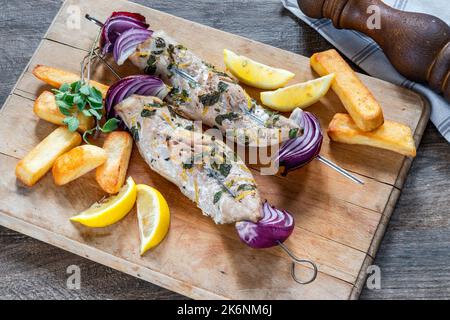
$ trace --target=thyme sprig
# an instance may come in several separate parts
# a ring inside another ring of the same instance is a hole
[[[88,55],[82,60],[81,65],[80,80],[72,83],[65,83],[61,85],[59,89],[52,89],[55,94],[56,103],[61,113],[66,116],[63,122],[67,126],[70,131],[76,131],[79,126],[79,120],[78,115],[82,114],[87,117],[94,117],[95,121],[95,127],[84,132],[83,138],[86,143],[89,143],[88,136],[102,132],[106,133],[111,132],[117,129],[119,124],[120,120],[113,118],[106,121],[102,127],[99,122],[102,120],[104,107],[102,93],[94,86],[90,85],[92,61],[96,58],[102,58],[97,51],[96,46],[99,40],[101,32],[99,32],[91,47]]]

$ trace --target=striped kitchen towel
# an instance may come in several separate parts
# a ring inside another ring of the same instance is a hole
[[[301,19],[321,34],[327,40],[346,56],[362,69],[372,76],[406,87],[419,93],[426,97],[430,103],[431,107],[431,120],[441,134],[450,142],[450,104],[439,95],[426,86],[408,80],[397,72],[388,60],[379,46],[370,38],[358,32],[351,30],[335,29],[330,19],[312,19],[304,15],[299,8],[296,0],[281,0],[285,8]],[[414,0],[382,0],[387,4],[395,8],[407,11],[422,12],[434,15],[447,22],[450,21],[450,7],[447,0],[436,0],[432,1]]]

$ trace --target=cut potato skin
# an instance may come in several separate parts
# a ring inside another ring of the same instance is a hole
[[[63,120],[67,117],[61,113],[56,103],[56,99],[54,93],[47,91],[43,91],[35,101],[33,110],[36,115],[40,118],[54,124],[60,125],[64,125]],[[78,113],[77,117],[79,121],[79,126],[78,131],[84,132],[92,128],[95,124],[94,118],[85,116],[83,113]]]
[[[16,177],[23,183],[28,186],[32,186],[51,169],[57,158],[69,150],[79,145],[82,140],[79,133],[70,131],[65,127],[59,127],[43,140],[18,163],[15,170]]]
[[[91,145],[83,145],[73,149],[57,158],[52,169],[55,185],[64,185],[78,178],[101,165],[107,160],[107,156],[106,151],[99,147]]]
[[[416,155],[416,149],[411,129],[407,126],[393,121],[386,120],[382,126],[370,132],[365,132],[359,129],[348,114],[337,113],[333,118],[329,125],[328,134],[331,140],[342,143],[364,145],[390,150],[406,156],[415,157]]]
[[[375,129],[382,125],[384,121],[383,113],[381,107],[372,94],[352,69],[339,54],[336,50],[332,49],[327,51],[317,53],[312,56],[310,61],[312,67],[321,77],[332,73],[336,74],[332,86],[333,91],[338,95],[344,106],[355,122],[358,127],[363,131],[370,131]]]
[[[52,86],[59,89],[62,84],[67,83],[69,84],[80,80],[80,75],[67,71],[43,65],[37,65],[33,70],[33,74],[39,79]],[[89,85],[96,87],[102,94],[103,98],[105,98],[109,87],[96,81],[91,80]]]
[[[119,192],[125,181],[133,144],[133,140],[130,134],[124,131],[116,131],[110,133],[107,137],[104,142],[103,148],[106,152],[108,157],[105,163],[96,169],[96,180],[102,189],[109,194],[114,194]]]

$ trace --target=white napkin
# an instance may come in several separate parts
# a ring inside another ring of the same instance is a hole
[[[410,89],[415,91],[427,98],[431,106],[431,120],[441,134],[450,142],[450,104],[445,101],[443,97],[437,94],[428,87],[408,80],[397,72],[391,64],[379,46],[370,38],[358,32],[351,30],[336,29],[330,19],[312,19],[304,15],[299,8],[296,0],[281,0],[283,6],[312,27],[341,52],[367,73],[373,76]],[[435,0],[431,1],[415,0],[382,0],[387,4],[395,8],[406,11],[421,12],[435,15],[448,23],[450,19],[450,7],[447,0]]]

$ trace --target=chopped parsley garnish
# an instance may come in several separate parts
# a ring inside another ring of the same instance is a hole
[[[141,128],[141,126],[139,122],[137,122],[137,124],[132,126],[130,129],[131,134],[134,140],[137,142],[139,141],[139,131]]]
[[[218,164],[214,162],[211,165],[211,166],[214,170],[218,172],[225,178],[228,176],[232,168],[232,165],[228,163],[224,163]]]
[[[184,89],[180,91],[179,88],[174,87],[169,94],[171,99],[175,102],[188,102],[189,100],[189,93],[188,91]]]
[[[151,54],[153,55],[150,55],[147,61],[147,65],[144,70],[144,72],[150,75],[154,75],[156,72],[157,68],[156,63],[157,61],[155,55]]]
[[[205,107],[207,106],[211,106],[217,103],[220,99],[220,97],[221,93],[217,91],[211,93],[202,95],[199,96],[200,101]]]
[[[220,71],[217,70],[215,66],[207,62],[203,61],[203,63],[207,66],[209,70],[215,73],[220,76],[225,77],[229,79],[231,79],[229,75],[224,72]]]
[[[231,113],[223,114],[216,116],[215,121],[218,125],[222,125],[223,121],[225,120],[229,120],[231,121],[236,119],[240,117],[238,113],[234,112],[229,112]]]
[[[164,103],[160,104],[162,103],[158,103],[154,102],[153,103],[149,103],[145,104],[145,106],[155,108],[160,108],[164,106]]]
[[[204,106],[210,106],[214,105],[219,102],[221,94],[227,90],[229,85],[226,83],[222,81],[218,82],[218,87],[216,91],[210,93],[204,94],[199,96],[200,101],[203,105]]]
[[[192,161],[188,163],[183,163],[182,165],[183,169],[190,169],[192,168],[194,164],[193,165],[193,161]]]
[[[160,55],[165,50],[163,50],[166,46],[166,41],[162,38],[159,37],[155,39],[155,47],[159,50],[153,50],[152,53],[158,55]]]
[[[215,193],[214,196],[213,200],[213,204],[215,204],[220,200],[223,193],[223,191],[219,191]]]
[[[226,91],[228,89],[229,85],[226,83],[222,81],[221,80],[218,84],[218,91],[222,93]]]
[[[296,138],[298,135],[298,133],[299,129],[297,128],[293,128],[289,130],[289,138],[292,139]]]
[[[256,189],[256,186],[252,184],[241,184],[243,185],[239,185],[239,188],[238,186],[237,191],[251,191]]]
[[[156,110],[143,109],[141,113],[141,117],[151,117],[156,114]]]

